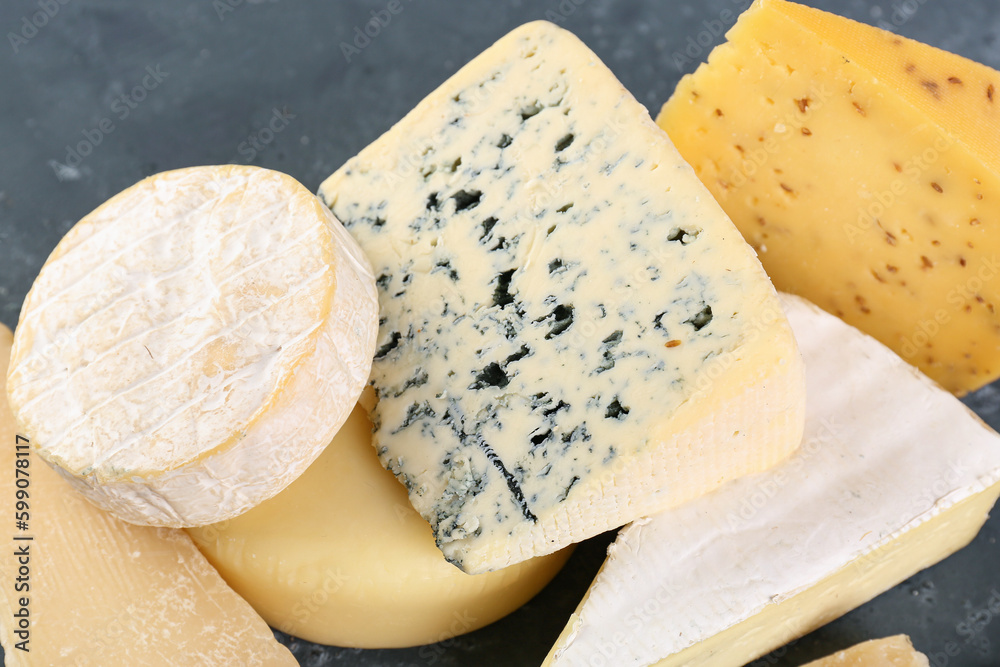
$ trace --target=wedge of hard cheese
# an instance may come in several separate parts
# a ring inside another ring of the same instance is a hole
[[[135,667],[139,665],[200,665],[293,666],[298,663],[247,603],[228,587],[182,530],[129,525],[94,507],[38,458],[27,439],[18,436],[5,396],[0,392],[0,501],[9,525],[0,555],[0,573],[5,584],[0,590],[0,640],[4,649],[6,667],[66,665],[77,667]],[[10,332],[0,324],[0,378],[7,368],[12,338]]]
[[[784,0],[756,0],[696,73],[683,78],[657,119],[750,243],[779,289],[802,295],[875,337],[953,392],[965,393],[1000,378],[1000,258],[996,253],[1000,223],[1000,71],[882,30]]]
[[[496,569],[559,548],[709,491],[728,479],[769,467],[789,455],[800,439],[803,417],[802,367],[794,341],[771,286],[750,248],[643,108],[579,39],[552,24],[537,21],[515,30],[462,69],[393,128],[326,180],[319,193],[353,234],[374,264],[381,304],[379,341],[371,379],[379,397],[373,415],[377,454],[408,489],[411,503],[433,527],[438,545],[449,560],[471,574]]]
[[[17,329],[7,388],[16,419],[37,452],[91,501],[132,523],[171,526],[199,525],[232,517],[278,492],[299,475],[323,449],[351,411],[368,377],[377,329],[377,304],[372,271],[358,246],[318,199],[288,175],[255,167],[223,166],[182,169],[153,176],[118,194],[74,226],[49,257],[26,298]]]
[[[712,494],[626,527],[609,550],[609,557],[547,659],[549,666],[593,665],[592,656],[602,655],[608,665],[738,667],[841,615],[966,545],[978,532],[1000,492],[1000,438],[961,403],[878,342],[798,297],[784,296],[785,308],[805,359],[807,383],[807,421],[802,447],[791,459],[769,471],[729,483]]]
[[[805,667],[929,667],[928,658],[923,654],[915,651],[908,637],[904,635],[899,635],[893,637],[865,642],[822,659],[808,663]]]

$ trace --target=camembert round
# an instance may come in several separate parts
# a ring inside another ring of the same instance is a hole
[[[255,167],[230,165],[181,169],[152,176],[118,194],[75,225],[48,258],[25,301],[17,328],[7,385],[11,406],[19,425],[50,464],[95,504],[132,523],[175,527],[201,525],[236,516],[286,487],[317,457],[349,415],[368,377],[376,339],[378,308],[372,268],[357,244],[315,196],[288,175]]]

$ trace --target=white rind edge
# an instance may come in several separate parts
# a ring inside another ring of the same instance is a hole
[[[609,550],[609,557],[544,664],[553,666],[590,665],[594,655],[607,659],[600,664],[647,666],[683,651],[814,585],[842,567],[873,552],[953,506],[1000,481],[1000,437],[963,404],[881,344],[800,297],[779,294],[807,365],[807,424],[802,449],[788,461],[768,471],[730,482],[712,494],[625,527]],[[748,501],[752,510],[747,518],[737,515]],[[726,521],[736,511],[736,526]],[[766,498],[757,508],[756,494]],[[656,613],[645,608],[653,600]],[[903,433],[893,439],[886,431]]]
[[[347,419],[366,384],[376,344],[378,307],[373,271],[362,249],[323,203],[317,201],[317,207],[326,215],[335,251],[335,286],[328,319],[319,331],[315,349],[301,364],[276,403],[248,430],[238,444],[151,479],[134,478],[129,481],[99,483],[75,476],[56,466],[51,467],[94,504],[125,521],[139,525],[189,527],[218,522],[237,516],[283,490],[315,460]]]

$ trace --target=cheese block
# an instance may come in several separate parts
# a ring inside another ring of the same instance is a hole
[[[976,389],[1000,377],[1000,259],[995,254],[1000,216],[1000,88],[1000,74],[991,68],[879,29],[783,0],[757,0],[742,16],[705,63],[683,79],[657,119],[757,253],[777,288],[803,296],[877,338],[957,395]]]
[[[18,434],[4,394],[0,393],[0,496],[10,525],[0,556],[0,575],[5,583],[0,589],[0,635],[6,667],[65,665],[77,667],[134,667],[138,665],[203,665],[294,666],[297,662],[285,647],[278,643],[264,621],[224,582],[182,530],[129,525],[94,507],[38,458],[28,439]],[[11,332],[0,324],[0,373],[6,373],[12,340]],[[14,520],[26,522],[21,530]]]
[[[843,614],[966,545],[976,535],[1000,493],[1000,437],[955,398],[876,341],[799,297],[785,296],[785,308],[806,363],[807,413],[803,444],[792,458],[771,470],[731,482],[711,494],[664,513],[632,523],[620,532],[604,565],[548,657],[547,665],[633,665],[739,667]]]
[[[458,72],[394,127],[324,182],[319,193],[372,259],[381,300],[379,339],[371,379],[377,393],[374,444],[383,463],[407,487],[412,505],[429,521],[446,558],[470,574],[491,570],[537,556],[704,493],[730,478],[771,467],[797,446],[803,422],[802,369],[796,347],[773,291],[754,254],[645,111],[593,54],[570,33],[542,21],[516,29]]]
[[[358,406],[321,456],[284,491],[240,516],[219,524],[189,529],[192,538],[220,573],[272,626],[308,641],[345,647],[390,648],[434,643],[480,628],[517,609],[549,582],[569,557],[570,548],[490,573],[469,576],[446,562],[435,544],[430,527],[408,503],[405,489],[381,465],[371,445],[371,426],[364,410]]]
[[[15,417],[39,454],[94,503],[131,523],[170,526],[202,525],[235,516],[284,488],[314,460],[349,414],[368,378],[377,330],[377,300],[371,267],[356,244],[318,199],[289,176],[255,167],[225,166],[181,169],[149,177],[109,200],[74,226],[51,254],[24,301],[6,385]]]
[[[914,650],[909,638],[905,634],[892,637],[865,642],[822,659],[808,663],[805,667],[929,667],[929,661],[925,655]]]

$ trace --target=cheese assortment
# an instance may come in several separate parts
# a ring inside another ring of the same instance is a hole
[[[1000,437],[953,397],[878,342],[804,300],[788,295],[783,301],[806,364],[807,419],[802,446],[791,459],[769,471],[737,480],[684,506],[633,523],[620,532],[603,567],[545,663],[552,666],[593,665],[592,656],[602,655],[605,665],[738,667],[836,618],[966,545],[978,532],[1000,493]]]
[[[656,119],[759,255],[777,289],[799,294],[874,336],[950,390],[960,395],[1000,378],[1000,265],[996,253],[1000,200],[1000,71],[882,30],[784,0],[756,0],[701,67],[683,79]]]
[[[546,553],[705,493],[729,479],[768,468],[788,456],[800,442],[803,419],[802,364],[773,288],[748,246],[648,114],[577,37],[551,24],[537,21],[515,30],[463,68],[384,135],[322,183],[320,196],[358,241],[373,264],[380,295],[380,328],[371,381],[376,390],[374,445],[382,462],[407,488],[411,503],[431,525],[444,557],[468,573],[490,571]]]
[[[930,663],[926,655],[915,651],[908,637],[900,635],[883,639],[865,642],[822,659],[808,663],[805,667],[929,667]]]
[[[222,577],[274,627],[308,641],[347,647],[374,648],[402,647],[439,642],[488,624],[520,607],[550,581],[565,563],[571,549],[522,562],[494,572],[468,576],[444,560],[434,541],[430,527],[409,504],[405,489],[380,464],[371,444],[371,425],[364,410],[358,406],[321,456],[283,492],[234,519],[188,531]]]
[[[0,589],[0,639],[5,649],[5,667],[68,665],[76,667],[135,667],[141,665],[238,665],[250,667],[294,666],[298,662],[278,643],[265,623],[239,595],[230,589],[182,530],[129,525],[90,504],[26,447],[29,441],[19,438],[4,393],[0,392],[0,494],[13,504],[16,490],[28,491],[27,528],[0,548],[0,575],[5,583]],[[7,370],[12,340],[11,332],[0,324],[0,375]]]
[[[28,433],[39,454],[93,503],[132,523],[173,527],[205,524],[235,516],[284,488],[319,454],[349,414],[368,377],[377,326],[377,304],[371,267],[353,240],[315,197],[289,176],[255,167],[225,166],[182,169],[153,176],[120,193],[75,225],[51,254],[23,303],[7,380],[10,403],[22,433]]]
[[[486,625],[524,604],[557,574],[575,542],[627,523],[544,664],[738,667],[839,616],[969,543],[1000,495],[1000,438],[945,390],[961,395],[1000,376],[1000,284],[991,247],[1000,186],[999,73],[934,48],[782,0],[756,0],[705,64],[679,84],[657,124],[584,44],[555,25],[537,21],[516,29],[454,75],[389,131],[329,177],[315,197],[289,176],[252,166],[193,167],[152,176],[114,197],[78,223],[53,251],[26,298],[14,338],[0,326],[0,364],[9,398],[0,396],[0,432],[3,468],[12,474],[30,459],[32,529],[0,555],[0,570],[10,582],[29,551],[33,570],[29,604],[9,589],[0,592],[0,636],[9,665],[296,664],[265,624],[306,640],[357,648],[392,648],[439,642]],[[929,667],[904,635],[860,644],[809,667]],[[32,628],[31,652],[20,650],[20,618]],[[779,287],[812,299],[777,294],[754,251]],[[14,498],[16,476],[0,484]]]

